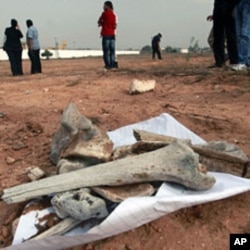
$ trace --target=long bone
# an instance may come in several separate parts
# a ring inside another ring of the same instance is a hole
[[[157,181],[169,181],[178,183],[195,190],[205,190],[211,188],[215,182],[215,178],[211,176],[199,172],[199,155],[194,152],[190,147],[180,142],[173,142],[168,146],[154,151],[131,157],[100,164],[80,170],[51,177],[37,181],[16,186],[3,191],[2,199],[7,203],[12,203],[25,201],[36,197],[79,188],[98,186],[117,186],[134,183],[139,183]]]

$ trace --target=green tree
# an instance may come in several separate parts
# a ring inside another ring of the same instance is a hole
[[[46,49],[41,55],[42,57],[46,57],[47,61],[52,55],[53,57],[53,53],[52,53],[48,50]]]

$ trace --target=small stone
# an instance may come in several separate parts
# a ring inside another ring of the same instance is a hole
[[[27,145],[26,145],[21,141],[15,141],[14,143],[13,141],[12,149],[15,150],[19,150],[27,147]]]
[[[32,181],[34,181],[40,179],[45,176],[45,172],[38,167],[34,167],[34,168],[31,167],[26,170],[28,178]]]
[[[234,143],[237,144],[241,143],[239,142],[238,139],[234,139]]]
[[[221,89],[221,85],[217,84],[214,86],[215,91],[216,90],[220,90]]]
[[[6,159],[5,159],[7,164],[11,165],[11,164],[15,163],[16,160],[14,158],[10,157],[6,157]]]

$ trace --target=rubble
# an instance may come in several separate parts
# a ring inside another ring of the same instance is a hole
[[[153,183],[167,181],[174,182],[194,190],[206,190],[212,188],[216,181],[212,175],[208,174],[206,170],[232,173],[238,175],[243,175],[246,170],[249,160],[242,150],[238,146],[226,142],[216,141],[201,145],[193,145],[190,140],[161,135],[141,130],[134,130],[134,136],[137,142],[131,145],[124,146],[113,149],[113,144],[107,134],[103,132],[86,117],[81,115],[74,104],[70,103],[64,110],[59,128],[53,136],[50,158],[57,168],[58,175],[38,180],[45,175],[42,170],[38,168],[31,169],[28,174],[33,183],[28,183],[3,190],[2,199],[7,203],[12,203],[26,201],[40,196],[54,194],[51,203],[58,217],[63,220],[52,228],[34,238],[37,239],[54,235],[60,235],[83,222],[92,218],[103,219],[109,214],[106,202],[118,203],[130,197],[141,196],[149,196],[155,193]]]

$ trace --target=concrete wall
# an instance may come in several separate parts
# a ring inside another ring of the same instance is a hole
[[[49,58],[55,59],[60,58],[77,58],[93,56],[102,56],[103,54],[102,50],[48,50],[53,54],[53,56]],[[140,53],[139,51],[133,51],[120,50],[116,51],[117,56],[118,55],[136,55]],[[8,58],[6,52],[1,49],[0,50],[0,60],[8,60]],[[24,59],[28,59],[28,52],[27,50],[23,50],[22,57]],[[41,50],[41,53],[45,52],[43,51],[45,50]],[[46,59],[42,57],[40,57],[43,59]]]

